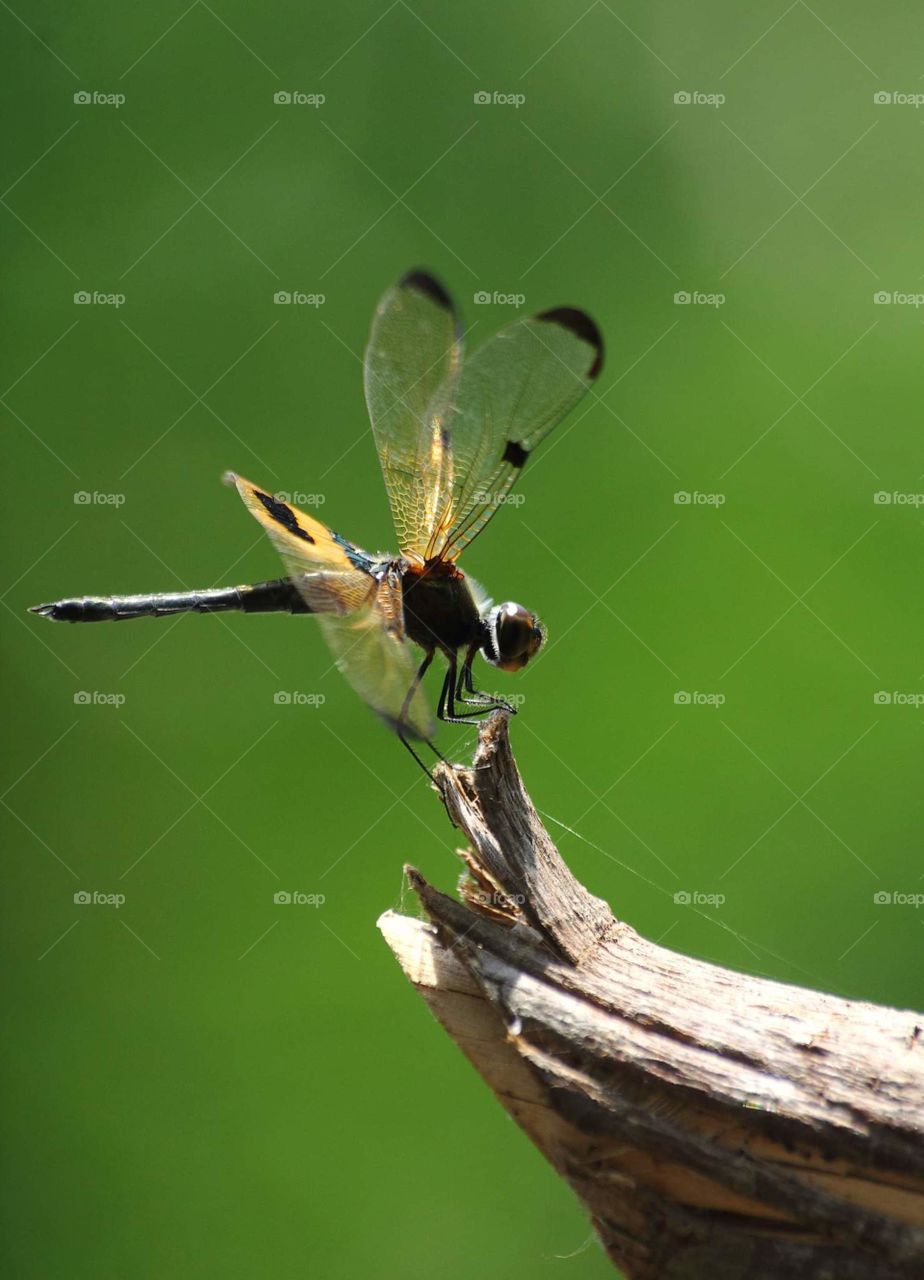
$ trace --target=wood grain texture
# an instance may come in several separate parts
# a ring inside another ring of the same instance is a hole
[[[581,1198],[610,1257],[632,1280],[910,1280],[924,1277],[924,1017],[738,973],[669,951],[642,938],[573,878],[536,814],[510,752],[506,715],[496,714],[483,726],[473,768],[439,766],[434,777],[450,817],[469,840],[460,900],[441,892],[406,868],[428,921],[386,913],[379,925],[407,977],[519,1125]]]

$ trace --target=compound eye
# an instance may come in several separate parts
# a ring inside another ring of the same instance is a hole
[[[507,602],[492,610],[489,620],[489,627],[493,644],[495,664],[505,671],[521,670],[538,651],[544,640],[546,634],[534,614],[514,602]]]

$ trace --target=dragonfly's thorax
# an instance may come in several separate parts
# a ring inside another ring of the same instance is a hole
[[[441,560],[431,560],[422,565],[400,562],[405,629],[409,638],[426,650],[437,648],[448,654],[455,654],[461,648],[480,643],[483,629],[482,619],[464,575],[454,564]]]

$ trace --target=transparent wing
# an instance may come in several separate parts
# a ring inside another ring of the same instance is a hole
[[[421,739],[431,738],[435,731],[432,712],[420,687],[406,705],[419,665],[403,633],[400,580],[394,583],[386,579],[380,582],[364,608],[347,616],[320,616],[319,622],[340,670],[352,687],[395,732],[402,728],[405,736]]]
[[[452,302],[442,285],[426,272],[417,270],[408,273],[384,295],[376,310],[364,361],[364,383],[367,406],[400,548],[404,555],[420,557],[430,541],[452,481],[452,458],[445,429],[447,407],[462,360],[461,326]]]
[[[355,613],[367,605],[376,588],[376,580],[364,570],[345,570],[289,573],[290,578],[312,613],[323,615],[343,615]]]
[[[558,308],[507,326],[469,356],[449,390],[451,405],[449,424],[453,471],[426,555],[455,560],[496,511],[520,473],[530,453],[587,393],[602,369],[603,347],[600,332],[588,315],[573,308]]]

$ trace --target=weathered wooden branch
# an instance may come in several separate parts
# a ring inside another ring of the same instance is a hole
[[[450,817],[470,841],[459,902],[406,868],[429,922],[387,912],[379,925],[405,973],[513,1117],[585,1204],[608,1255],[633,1280],[792,1280],[905,1280],[924,1277],[924,1015],[878,1007],[738,973],[671,952],[642,938],[575,880],[547,834],[523,786],[509,746],[506,716],[497,714],[483,726],[473,769],[440,766],[435,777]]]

